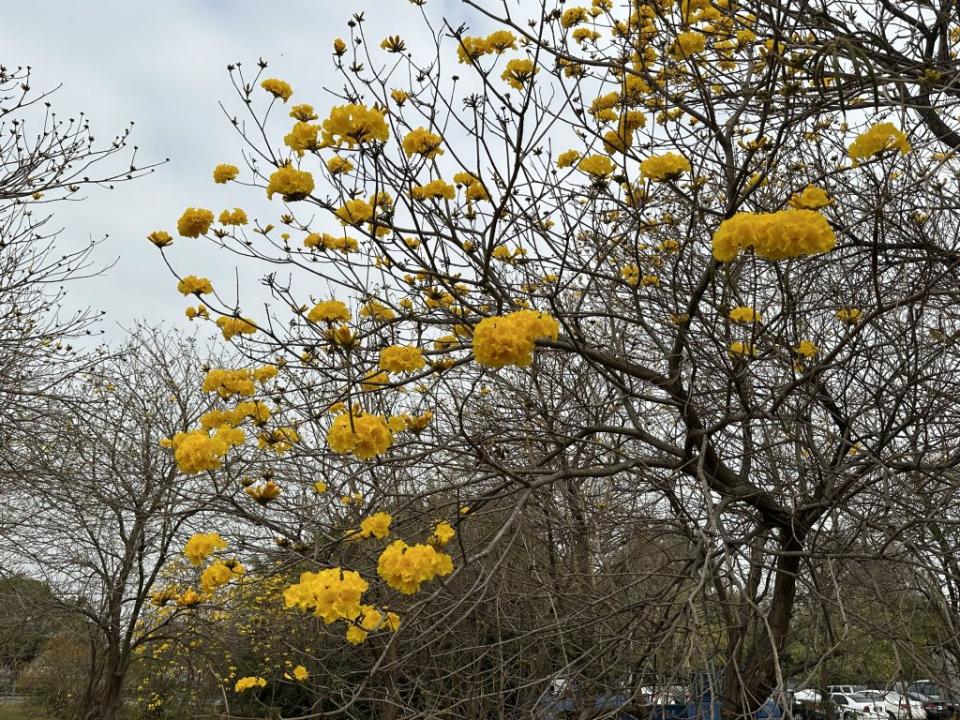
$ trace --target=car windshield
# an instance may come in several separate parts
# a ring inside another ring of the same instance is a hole
[[[855,703],[871,703],[873,700],[873,698],[867,695],[859,694],[853,694],[848,697]]]

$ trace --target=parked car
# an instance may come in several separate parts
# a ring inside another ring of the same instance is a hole
[[[858,694],[862,691],[867,689],[865,685],[831,685],[827,687],[828,694],[838,693],[846,695]]]
[[[953,699],[946,694],[942,688],[931,680],[926,679],[916,681],[908,685],[908,692],[921,699],[927,720],[946,720],[957,713],[957,706]]]
[[[924,705],[921,701],[896,691],[874,690],[863,690],[860,694],[871,697],[883,707],[891,720],[924,720],[926,716]]]
[[[850,694],[835,692],[831,692],[829,698],[837,708],[836,716],[844,720],[888,720],[886,710],[876,699],[869,696],[854,693]]]

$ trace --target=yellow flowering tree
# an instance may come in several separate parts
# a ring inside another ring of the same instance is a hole
[[[249,261],[289,271],[290,281],[264,276],[277,304],[260,316],[203,294],[206,317],[255,364],[275,366],[285,439],[260,443],[265,477],[280,495],[242,513],[277,536],[263,551],[304,565],[284,591],[286,605],[346,631],[343,652],[370,642],[373,672],[349,686],[343,706],[371,697],[385,707],[419,713],[491,697],[515,709],[533,704],[552,678],[576,676],[588,699],[630,684],[622,705],[640,691],[621,675],[625,666],[662,678],[713,667],[725,714],[745,716],[783,689],[796,598],[818,597],[829,559],[899,545],[910,524],[894,511],[889,488],[953,466],[943,447],[956,439],[953,293],[958,252],[952,217],[954,158],[944,151],[927,106],[872,104],[845,95],[843,63],[826,79],[811,13],[775,14],[762,2],[592,3],[567,9],[546,1],[530,25],[481,0],[467,0],[496,30],[473,36],[464,27],[436,40],[441,60],[456,58],[458,84],[431,53],[409,52],[399,36],[370,42],[360,15],[350,23],[350,41],[332,45],[345,97],[314,96],[282,118],[268,112],[294,89],[231,69],[254,128],[244,136],[270,163],[248,167],[244,178],[273,200],[277,215],[256,228],[212,223],[212,213],[189,208],[180,240],[159,249],[177,270],[188,261],[177,251],[202,235]],[[184,473],[212,472],[253,451],[251,440],[211,421],[168,443]],[[484,630],[481,647],[523,660],[514,671],[481,664],[450,689],[418,643],[446,652],[463,651],[457,623]],[[439,704],[403,694],[394,683],[412,657]],[[516,601],[516,613],[484,608],[484,595]],[[383,631],[386,607],[401,618],[396,634]],[[410,626],[424,630],[415,642],[404,642]],[[185,289],[206,290],[195,276]],[[282,137],[289,153],[270,149]]]

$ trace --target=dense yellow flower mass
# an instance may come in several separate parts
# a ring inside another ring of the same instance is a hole
[[[337,250],[345,254],[357,250],[359,245],[356,239],[346,236],[335,236],[325,233],[321,234],[317,233],[310,233],[304,240],[304,246],[308,248],[322,248],[326,250]]]
[[[389,513],[383,512],[377,512],[361,521],[360,526],[360,536],[363,538],[375,537],[378,539],[385,539],[389,534],[389,528],[392,522],[392,517]]]
[[[396,540],[387,547],[379,557],[377,571],[381,578],[392,588],[404,594],[412,595],[419,591],[421,584],[430,581],[439,576],[446,576],[453,571],[452,558],[445,553],[439,552],[432,546],[424,544],[408,545],[403,540]]]
[[[328,444],[335,453],[342,454],[351,453],[360,460],[369,460],[385,452],[393,443],[393,435],[382,415],[359,414],[351,412],[338,415],[332,422],[327,435]]]
[[[207,278],[203,278],[192,275],[187,275],[178,282],[177,288],[180,293],[184,295],[196,294],[199,295],[212,293],[213,289],[211,283]]]
[[[252,372],[246,369],[231,369],[213,368],[206,373],[202,387],[205,392],[217,392],[220,397],[225,399],[235,395],[247,397],[252,396],[255,392],[254,378]]]
[[[676,179],[686,172],[690,172],[691,166],[688,160],[680,154],[671,152],[660,155],[654,155],[642,161],[640,167],[642,177],[657,182]]]
[[[284,103],[292,96],[293,91],[288,82],[279,79],[272,78],[261,81],[261,87],[268,92],[276,97],[282,99]]]
[[[906,135],[890,122],[884,122],[873,125],[866,131],[858,136],[848,148],[848,153],[855,162],[869,158],[887,150],[896,149],[902,154],[909,152],[911,147]]]
[[[564,168],[572,166],[580,157],[581,153],[575,149],[571,149],[563,152],[558,155],[556,161],[557,168]]]
[[[246,676],[238,679],[234,686],[234,691],[237,693],[241,693],[246,691],[255,687],[264,687],[267,685],[267,681],[263,678],[258,676]]]
[[[243,318],[228,317],[224,316],[217,319],[216,323],[221,329],[224,339],[229,340],[237,335],[246,334],[256,334],[257,328],[250,320]]]
[[[232,211],[228,210],[223,210],[219,216],[218,220],[221,225],[232,225],[236,226],[248,224],[248,219],[244,210],[240,208],[234,208]]]
[[[827,193],[824,189],[814,185],[807,185],[802,192],[792,195],[789,202],[790,206],[796,208],[801,209],[816,210],[827,206],[835,202]]]
[[[200,208],[191,208],[186,209],[177,222],[177,229],[179,234],[184,237],[191,237],[195,238],[207,233],[214,220],[212,211]]]
[[[213,178],[216,184],[224,184],[235,179],[239,174],[239,168],[231,164],[218,164],[213,171]]]
[[[456,195],[456,190],[454,186],[447,183],[441,179],[435,179],[423,185],[415,186],[411,189],[411,197],[418,200],[445,198],[452,201]]]
[[[328,300],[316,304],[309,312],[307,316],[308,320],[315,323],[322,322],[349,322],[351,318],[351,314],[348,308],[343,302],[336,300]]]
[[[368,202],[360,198],[355,198],[349,200],[334,213],[344,225],[349,225],[356,226],[371,219],[374,213],[374,207]]]
[[[605,178],[613,174],[615,167],[614,163],[608,156],[595,154],[585,157],[578,162],[577,168],[581,171],[596,178]]]
[[[437,524],[430,538],[431,543],[438,546],[444,546],[455,537],[456,533],[455,529],[446,521],[440,521]]]
[[[217,560],[201,573],[200,582],[201,588],[203,592],[209,594],[236,578],[241,577],[245,574],[245,569],[243,565],[235,561],[230,561],[226,562]]]
[[[267,195],[270,199],[276,193],[280,194],[286,202],[290,202],[305,199],[314,189],[314,181],[310,172],[298,170],[288,164],[279,168],[271,174],[267,188]]]
[[[222,464],[222,460],[231,447],[244,441],[243,431],[224,425],[212,436],[205,429],[177,433],[171,438],[160,442],[163,446],[173,448],[175,461],[181,471],[188,474],[194,474],[207,470],[217,470]]]
[[[360,143],[385,142],[389,139],[389,129],[385,120],[384,113],[376,108],[370,108],[360,103],[332,107],[329,117],[322,123],[322,144],[326,147],[347,145],[350,149]]]
[[[227,548],[227,542],[216,532],[198,533],[189,538],[183,549],[183,553],[193,565],[198,567],[205,561],[207,557],[213,553]]]
[[[700,54],[705,50],[706,44],[706,38],[702,33],[695,31],[686,31],[678,34],[671,53],[675,58],[690,57]]]
[[[424,367],[425,363],[420,347],[411,346],[391,345],[381,350],[379,360],[379,367],[383,370],[396,373],[413,372]]]
[[[525,85],[531,81],[539,69],[531,59],[523,58],[515,58],[507,62],[501,77],[509,85],[515,89],[520,90],[524,89]]]
[[[284,592],[284,601],[286,607],[313,611],[314,615],[324,620],[325,624],[331,624],[341,619],[351,621],[361,615],[361,597],[370,585],[356,572],[334,567],[315,572],[305,572],[300,575],[299,583],[289,586]]]
[[[761,316],[754,308],[745,306],[738,306],[729,311],[728,317],[732,322],[744,324],[763,322]]]
[[[441,146],[443,142],[442,137],[429,131],[425,128],[420,127],[413,130],[405,136],[402,142],[403,149],[407,157],[411,157],[416,154],[418,154],[426,158],[432,158],[445,153]]]
[[[297,122],[292,129],[284,138],[284,143],[301,157],[305,152],[316,150],[319,145],[318,135],[320,126],[306,122]]]
[[[336,175],[349,173],[354,169],[354,165],[350,160],[339,155],[335,155],[326,162],[326,166],[331,175]]]
[[[531,310],[520,310],[506,315],[486,318],[480,321],[475,328],[472,341],[475,360],[485,367],[498,368],[510,365],[525,367],[531,364],[536,340],[545,339],[557,340],[559,329],[557,321],[551,315]]]
[[[714,234],[712,243],[714,259],[728,263],[742,250],[752,248],[758,256],[771,260],[779,260],[827,252],[835,246],[836,239],[833,231],[826,219],[816,211],[803,209],[789,209],[771,213],[741,212],[722,222]]]

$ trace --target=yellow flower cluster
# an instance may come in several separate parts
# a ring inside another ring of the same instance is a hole
[[[761,315],[752,308],[745,306],[738,306],[729,311],[728,318],[733,322],[743,324],[758,323],[762,322]]]
[[[159,230],[152,232],[147,236],[148,240],[158,248],[162,248],[171,245],[173,241],[169,233],[165,231]]]
[[[323,123],[322,141],[325,147],[333,146],[340,147],[345,144],[350,148],[360,143],[366,143],[375,141],[386,142],[389,136],[389,130],[382,111],[376,108],[369,108],[361,103],[332,107],[329,117]]]
[[[442,137],[429,131],[425,128],[420,127],[413,130],[405,136],[402,142],[403,149],[407,157],[412,157],[415,153],[427,158],[432,158],[445,153],[441,146],[443,141]]]
[[[581,153],[575,149],[570,149],[559,154],[556,160],[557,168],[564,168],[572,166],[580,157]]]
[[[815,356],[819,353],[819,349],[815,344],[808,340],[802,339],[794,350],[795,353],[800,356],[806,358],[811,358]]]
[[[281,495],[281,489],[277,484],[272,481],[268,481],[259,485],[252,485],[244,488],[244,493],[260,505],[266,505]]]
[[[244,334],[252,334],[256,333],[257,329],[253,323],[247,319],[243,318],[228,317],[224,316],[217,319],[216,323],[220,328],[225,339],[229,340],[237,335]]]
[[[310,322],[349,322],[351,318],[351,314],[348,308],[343,302],[336,300],[328,300],[316,304],[309,312],[307,317]]]
[[[321,234],[315,233],[310,233],[304,240],[304,246],[308,248],[315,248],[322,247],[327,250],[337,250],[346,253],[357,250],[359,245],[356,239],[346,236],[333,236],[326,233]]]
[[[680,154],[671,152],[660,155],[653,155],[640,163],[641,176],[655,182],[678,179],[684,172],[689,172],[691,168],[689,161]]]
[[[393,443],[393,434],[382,416],[356,413],[351,412],[338,415],[331,424],[326,438],[332,451],[339,454],[351,453],[359,459],[369,460],[385,452]]]
[[[431,544],[439,546],[444,546],[455,537],[456,532],[452,526],[446,521],[440,521],[437,524],[429,540]]]
[[[576,25],[587,21],[590,17],[588,11],[585,7],[578,6],[566,9],[562,14],[560,18],[561,26],[566,29]]]
[[[422,583],[431,581],[436,577],[449,575],[453,570],[452,558],[445,553],[439,552],[432,546],[424,544],[408,545],[403,540],[396,540],[385,549],[378,560],[378,573],[391,588],[408,595],[418,592]]]
[[[326,162],[327,171],[334,175],[344,174],[351,172],[354,168],[353,163],[348,159],[335,154],[331,159]]]
[[[835,246],[836,239],[833,231],[826,219],[816,211],[803,209],[789,209],[771,213],[741,212],[722,222],[713,235],[712,247],[714,259],[728,263],[743,249],[752,248],[758,256],[771,260],[779,260],[826,252]]]
[[[291,108],[289,116],[304,123],[312,120],[316,120],[318,116],[315,114],[314,109],[311,104],[297,104]]]
[[[510,365],[525,367],[531,364],[536,339],[558,339],[559,326],[556,320],[548,314],[532,310],[520,310],[506,315],[486,318],[480,321],[475,328],[472,341],[474,356],[477,362],[486,367],[498,368]]]
[[[200,419],[201,427],[206,430],[217,429],[224,425],[235,427],[250,419],[258,426],[264,425],[270,418],[271,412],[268,406],[262,401],[244,401],[237,404],[235,408],[230,410],[213,409],[203,414]]]
[[[234,225],[236,226],[248,224],[248,219],[244,210],[240,208],[236,208],[232,211],[228,210],[223,210],[219,216],[218,220],[221,225]]]
[[[895,149],[899,150],[902,155],[910,151],[911,147],[906,135],[890,122],[884,122],[873,125],[866,131],[858,136],[848,148],[848,153],[855,162],[866,159],[888,150]]]
[[[284,601],[287,608],[298,608],[311,611],[328,625],[340,619],[351,621],[361,614],[361,596],[370,586],[356,571],[346,571],[336,567],[315,572],[305,572],[301,574],[299,583],[289,586],[284,592]]]
[[[201,589],[208,594],[225,585],[235,578],[242,577],[245,573],[245,569],[243,565],[235,561],[225,561],[217,560],[204,570],[200,578]]]
[[[466,36],[460,39],[458,50],[458,61],[462,63],[471,64],[484,55],[493,53],[500,54],[509,49],[516,49],[516,38],[511,32],[504,30],[498,30],[485,37],[472,37]]]
[[[434,198],[444,198],[451,200],[455,198],[456,192],[455,187],[447,183],[441,179],[435,179],[423,185],[415,186],[411,189],[411,196],[413,199],[422,200]]]
[[[207,233],[214,220],[212,211],[200,208],[191,208],[186,209],[177,222],[177,229],[179,234],[184,237],[191,237],[196,238],[203,234]]]
[[[372,204],[361,198],[355,198],[349,200],[334,213],[340,220],[342,224],[356,226],[371,219],[374,213],[374,208]]]
[[[218,164],[213,171],[213,178],[216,184],[224,184],[235,179],[239,174],[239,168],[231,164]]]
[[[284,103],[292,96],[293,91],[290,85],[285,81],[278,79],[272,78],[261,81],[261,87],[268,92],[276,97],[282,99]]]
[[[354,619],[354,623],[349,626],[346,635],[346,639],[350,644],[357,645],[362,643],[370,632],[377,630],[385,626],[392,631],[399,629],[400,619],[396,613],[390,612],[385,614],[370,605],[363,605],[361,615]],[[356,624],[358,620],[360,625]]]
[[[263,678],[258,676],[248,676],[237,679],[233,690],[237,693],[241,693],[256,687],[264,687],[267,685],[267,681]]]
[[[213,289],[211,283],[207,278],[203,278],[192,275],[187,275],[178,282],[177,288],[180,293],[184,295],[196,294],[199,295],[212,293]]]
[[[389,534],[389,528],[392,522],[392,517],[389,513],[383,512],[377,512],[361,521],[359,534],[361,538],[375,537],[378,539],[385,539]]]
[[[408,372],[413,372],[424,367],[425,363],[420,347],[412,346],[391,345],[381,350],[379,358],[379,367],[384,371],[397,373]]]
[[[205,392],[217,392],[221,398],[228,398],[234,395],[247,397],[252,396],[255,392],[254,377],[252,372],[247,369],[229,369],[213,368],[206,373],[202,387]]]
[[[860,309],[853,307],[849,307],[847,308],[842,308],[836,311],[835,317],[842,322],[850,324],[855,323],[860,317],[862,313]]]
[[[319,144],[318,135],[320,128],[319,126],[306,122],[297,122],[292,129],[284,138],[284,143],[300,157],[306,152],[318,149]]]
[[[225,425],[217,429],[216,433],[211,436],[207,430],[196,430],[176,433],[172,438],[161,440],[161,445],[173,449],[175,462],[181,471],[188,474],[193,474],[208,470],[216,470],[221,466],[223,458],[232,446],[242,444],[245,439],[244,431]]]
[[[465,172],[459,172],[454,175],[454,182],[459,186],[467,187],[466,198],[469,201],[489,201],[490,197],[482,182],[476,177],[470,173]]]
[[[577,168],[581,171],[595,178],[605,178],[613,174],[615,167],[614,163],[608,156],[595,154],[585,157],[579,161]]]
[[[744,356],[755,357],[757,353],[752,344],[747,342],[736,341],[729,344],[729,350],[732,355],[739,356]]]
[[[271,174],[267,187],[267,195],[270,199],[276,193],[282,194],[284,200],[288,202],[302,200],[311,194],[314,188],[314,181],[310,172],[298,170],[288,164],[279,168]]]
[[[799,209],[816,210],[827,206],[835,202],[827,193],[824,189],[814,185],[807,185],[802,192],[793,194],[789,201],[790,206]]]
[[[705,50],[706,42],[706,38],[702,33],[695,31],[686,31],[678,34],[674,43],[671,47],[671,56],[677,59],[694,56],[700,54]]]
[[[207,557],[213,553],[227,548],[227,544],[217,532],[212,532],[208,533],[198,533],[189,538],[183,549],[184,554],[195,568],[200,565],[205,561]]]
[[[531,59],[523,58],[515,58],[508,61],[500,78],[505,81],[512,87],[518,90],[522,90],[526,83],[530,82],[539,69]]]

